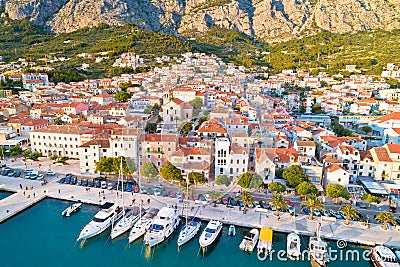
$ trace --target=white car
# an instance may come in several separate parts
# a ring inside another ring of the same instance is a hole
[[[42,174],[38,174],[36,179],[38,180],[42,180],[44,177],[44,175]]]
[[[102,189],[106,189],[107,188],[107,184],[106,181],[102,181],[101,183],[101,187]]]
[[[112,183],[108,183],[107,188],[108,190],[112,190],[113,188],[113,184]]]
[[[55,172],[51,171],[47,171],[46,174],[46,175],[53,176],[55,175]]]

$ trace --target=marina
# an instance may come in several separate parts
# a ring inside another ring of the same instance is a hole
[[[238,266],[242,265],[257,266],[272,266],[269,259],[262,261],[258,259],[256,253],[250,254],[240,251],[238,246],[248,229],[237,227],[235,236],[228,236],[228,226],[224,227],[212,250],[204,257],[199,249],[198,238],[194,238],[178,250],[176,244],[178,236],[178,230],[159,247],[152,249],[150,255],[146,255],[146,250],[141,239],[129,245],[125,234],[115,240],[109,238],[110,230],[106,231],[98,236],[88,240],[82,249],[75,240],[82,227],[99,211],[99,207],[90,205],[82,205],[82,210],[66,220],[60,216],[60,212],[72,204],[72,202],[46,199],[15,217],[1,224],[0,231],[3,240],[9,240],[0,244],[3,253],[2,266],[6,267],[17,266],[42,266],[44,262],[56,266],[113,266],[117,267],[130,266],[134,267],[139,266],[149,267],[151,266],[166,267],[170,266],[185,267],[189,261],[192,267],[207,266]],[[274,233],[273,250],[286,250],[286,234]],[[335,262],[330,262],[329,266],[335,267],[340,266],[370,266],[370,263],[362,261],[358,262],[344,263],[339,260]],[[294,267],[310,266],[309,261],[293,261],[289,260],[279,265]],[[365,250],[349,244],[348,249],[355,249],[361,252]],[[303,248],[308,241],[308,238],[301,236]],[[329,242],[329,246],[333,249],[338,249],[335,242]],[[278,259],[274,257],[271,261],[277,264]],[[37,245],[38,240],[42,240],[41,245]],[[15,257],[15,251],[18,251],[18,257]],[[207,225],[203,222],[202,230]],[[28,220],[30,227],[26,227]],[[37,229],[35,232],[30,229]]]

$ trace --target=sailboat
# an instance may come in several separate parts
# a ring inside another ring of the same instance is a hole
[[[272,248],[272,243],[273,233],[272,229],[267,227],[263,227],[260,231],[259,241],[257,247],[257,254],[260,256],[267,255],[271,252]]]
[[[128,237],[129,243],[131,243],[139,238],[145,234],[157,213],[158,213],[159,209],[155,208],[151,208],[150,210],[145,213],[145,215],[140,217],[138,221],[134,224],[130,232]]]
[[[322,240],[320,236],[321,226],[322,225],[318,224],[315,236],[310,237],[309,248],[310,261],[311,260],[313,260],[321,266],[325,266],[329,261],[329,259],[327,249],[327,243]]]
[[[188,196],[189,195],[188,188],[189,184],[187,180],[186,185],[186,222],[185,226],[181,229],[177,242],[178,247],[179,247],[191,240],[199,231],[201,226],[201,219],[197,217],[192,216],[188,217],[188,205],[189,207]]]
[[[119,221],[112,224],[112,228],[110,236],[113,239],[121,235],[129,230],[130,230],[134,223],[138,220],[140,215],[141,215],[139,209],[129,209],[123,208],[122,214],[122,218]],[[122,158],[121,156],[120,169],[120,179],[122,187],[122,206],[124,206],[123,176],[122,171]]]
[[[300,257],[301,253],[301,251],[300,246],[301,248],[300,237],[296,233],[292,232],[287,237],[287,254],[288,256],[296,259]]]

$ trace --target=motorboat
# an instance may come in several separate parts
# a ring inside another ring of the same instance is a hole
[[[103,232],[111,226],[112,222],[118,220],[122,215],[122,209],[116,204],[107,202],[101,206],[101,209],[87,225],[81,231],[77,241],[87,239],[95,236]]]
[[[65,217],[69,217],[70,215],[75,213],[79,211],[81,207],[82,203],[74,203],[74,204],[70,206],[61,213],[61,215]]]
[[[131,229],[134,223],[136,223],[139,219],[141,215],[138,207],[137,207],[133,209],[124,210],[123,213],[122,217],[119,221],[114,224],[110,235],[112,239],[113,239],[121,235]]]
[[[214,242],[221,231],[223,226],[221,222],[216,220],[211,220],[207,225],[200,237],[199,240],[200,247],[204,249],[211,245]]]
[[[287,254],[289,257],[296,258],[296,259],[300,257],[301,253],[301,248],[300,250],[301,244],[301,243],[299,235],[295,233],[290,233],[287,237]]]
[[[259,239],[257,247],[257,254],[260,256],[267,255],[271,252],[272,248],[272,246],[273,232],[271,228],[267,227],[263,227],[262,229],[261,227]]]
[[[309,252],[310,260],[314,260],[315,262],[321,266],[325,266],[329,261],[328,253],[327,248],[327,243],[322,240],[320,236],[320,230],[321,226],[319,223],[315,235],[310,237],[309,248]]]
[[[252,253],[258,241],[259,237],[259,230],[254,228],[254,229],[251,230],[247,232],[239,246],[240,249]]]
[[[156,218],[154,220],[151,224],[144,237],[144,243],[148,246],[153,247],[157,245],[167,239],[174,231],[179,224],[180,220],[177,210],[171,207],[163,207],[157,214]]]
[[[178,238],[177,243],[179,247],[191,240],[199,231],[201,226],[201,219],[197,217],[189,216],[186,224],[181,230]]]
[[[160,210],[156,208],[152,208],[145,213],[145,215],[141,216],[138,220],[133,226],[130,232],[128,237],[129,243],[131,243],[139,238],[145,234],[153,220],[159,211]]]
[[[399,267],[400,265],[396,257],[395,253],[387,247],[382,245],[378,245],[371,249],[370,257],[372,262],[374,266],[381,267]]]
[[[230,225],[229,227],[228,234],[230,236],[235,236],[236,232],[235,226],[234,225]]]

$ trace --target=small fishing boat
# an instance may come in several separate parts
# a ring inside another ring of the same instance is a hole
[[[229,227],[228,234],[230,236],[235,236],[236,232],[235,226],[234,225],[230,225]]]
[[[271,252],[272,248],[272,243],[273,233],[272,229],[271,229],[267,227],[263,227],[260,231],[259,241],[257,247],[257,252],[259,256],[267,255]]]
[[[207,225],[205,229],[202,233],[199,239],[199,243],[201,248],[205,249],[211,245],[214,242],[221,231],[222,229],[222,223],[219,221],[215,220],[211,220]]]
[[[310,237],[309,248],[309,252],[310,260],[314,260],[315,262],[321,266],[325,266],[329,261],[328,253],[327,248],[327,243],[322,240],[320,236],[321,226],[322,225],[318,224],[317,229],[315,236]]]
[[[187,222],[186,224],[181,230],[178,238],[177,243],[179,247],[186,243],[190,240],[197,234],[200,229],[201,225],[201,219],[197,217],[190,216],[187,218]]]
[[[387,247],[382,245],[378,245],[371,249],[370,259],[374,266],[379,267],[399,267],[400,265],[396,257],[395,253]]]
[[[70,215],[75,213],[79,211],[81,207],[82,203],[76,203],[70,206],[61,213],[61,215],[65,217],[69,217]]]
[[[301,249],[299,248],[301,247],[300,238],[296,233],[290,233],[287,237],[287,254],[289,257],[296,258],[296,259],[300,257],[301,253]]]
[[[239,246],[240,249],[252,253],[258,241],[259,237],[259,230],[257,229],[253,229],[247,232]]]

